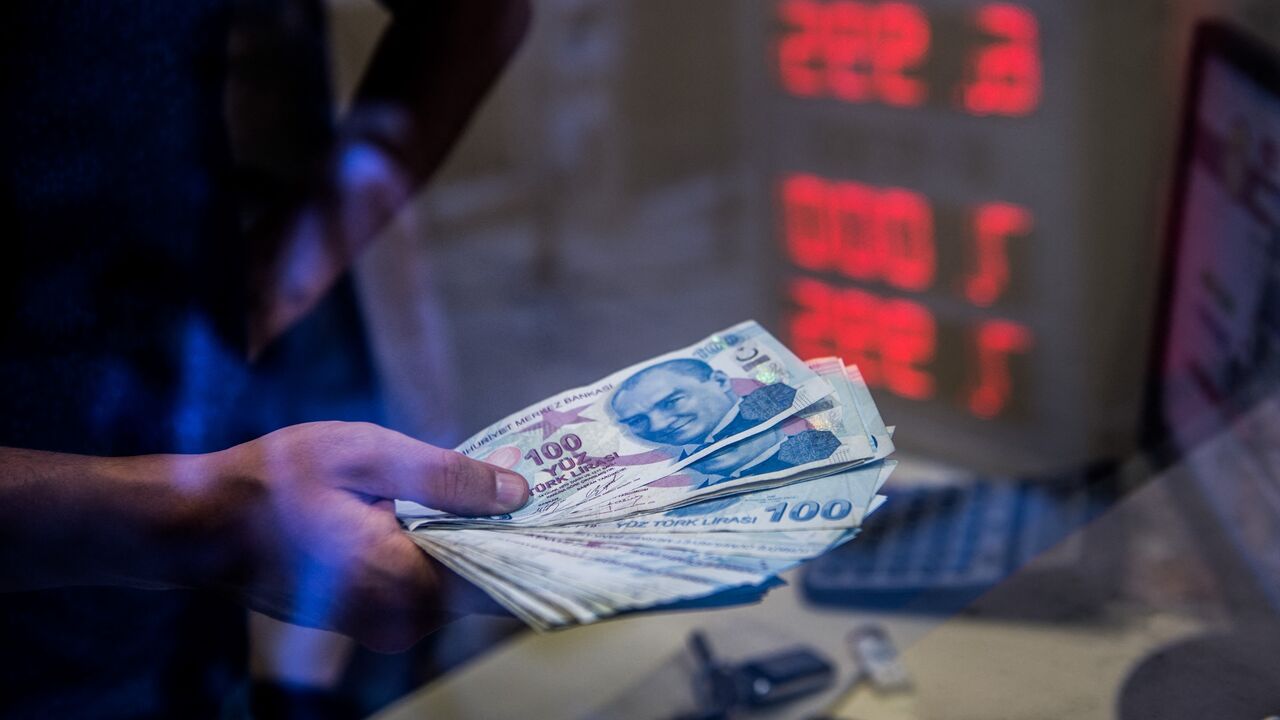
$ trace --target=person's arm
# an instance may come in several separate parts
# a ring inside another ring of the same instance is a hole
[[[517,47],[528,26],[531,14],[527,0],[383,0],[393,18],[379,43],[313,194],[298,204],[266,218],[254,234],[258,254],[251,285],[250,352],[255,353],[304,315],[438,168]]]
[[[406,648],[439,623],[448,601],[440,586],[441,571],[399,528],[391,498],[403,498],[461,514],[497,514],[512,511],[527,502],[528,487],[521,477],[373,425],[335,422],[293,426],[223,451],[204,455],[169,455],[105,458],[0,448],[0,592],[71,586],[118,586],[142,588],[196,588],[225,593],[245,606],[290,622],[337,630],[379,650]]]

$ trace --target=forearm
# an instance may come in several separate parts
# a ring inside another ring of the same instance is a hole
[[[109,585],[139,587],[182,587],[215,582],[233,571],[238,561],[234,527],[246,502],[256,491],[252,483],[222,471],[218,455],[165,455],[107,458],[0,448],[0,592],[77,585]]]
[[[530,24],[530,6],[526,0],[382,0],[394,15],[376,50],[360,86],[345,125],[346,137],[370,140],[392,153],[417,186],[428,179],[437,169],[518,47]]]
[[[338,630],[376,648],[398,652],[438,625],[448,599],[441,589],[442,573],[410,538],[395,515],[393,499],[402,498],[457,514],[492,515],[514,512],[528,500],[527,482],[518,475],[369,423],[316,422],[286,427],[242,444],[208,455],[100,458],[0,448],[0,591],[91,585],[212,590],[249,608],[290,622]]]
[[[252,282],[249,345],[253,355],[306,313],[435,172],[514,52],[529,23],[527,0],[400,0],[388,3],[394,18],[381,40],[332,149],[322,178],[308,200],[262,222],[254,243],[257,255]]]

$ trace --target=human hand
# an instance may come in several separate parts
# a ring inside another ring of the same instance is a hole
[[[450,607],[447,585],[454,576],[435,564],[402,530],[394,514],[393,497],[460,514],[499,514],[515,510],[528,501],[528,484],[520,476],[372,424],[321,422],[292,426],[210,456],[212,471],[236,489],[224,504],[235,520],[225,525],[236,548],[234,570],[221,586],[247,607],[295,624],[337,630],[378,651],[404,650],[439,625]]]

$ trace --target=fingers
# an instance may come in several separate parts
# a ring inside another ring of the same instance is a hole
[[[360,560],[341,579],[334,593],[337,613],[316,623],[349,636],[370,649],[384,653],[402,652],[452,619],[446,608],[440,566],[403,534],[397,532],[368,547]]]
[[[304,446],[304,453],[325,457],[321,463],[340,486],[376,500],[383,499],[404,499],[458,515],[499,515],[515,511],[524,506],[529,499],[529,486],[524,477],[512,471],[469,458],[457,452],[432,446],[396,432],[369,423],[314,423],[292,427],[303,437],[291,436],[290,442]]]
[[[424,445],[421,454],[422,469],[420,477],[410,479],[410,486],[404,489],[406,498],[433,508],[461,515],[494,515],[512,512],[524,506],[529,496],[528,483],[522,476],[511,471],[468,458],[460,453]]]
[[[529,486],[523,476],[506,469],[471,459],[455,451],[435,447],[382,428],[361,425],[352,430],[349,439],[373,437],[373,441],[365,445],[373,451],[365,460],[372,467],[370,472],[360,473],[357,490],[374,494],[380,497],[409,500],[436,509],[460,515],[499,515],[515,511],[524,506],[529,499]]]
[[[421,556],[422,565],[430,571],[416,577],[403,579],[399,586],[410,600],[406,603],[379,604],[376,608],[366,606],[354,616],[349,633],[369,649],[383,653],[403,652],[448,623],[468,615],[484,615],[510,618],[511,614],[480,589],[424,553],[415,546],[414,551]]]

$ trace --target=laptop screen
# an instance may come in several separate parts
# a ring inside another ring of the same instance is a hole
[[[1280,375],[1280,216],[1280,76],[1270,55],[1219,26],[1207,26],[1201,33],[1193,67],[1191,103],[1187,110],[1173,210],[1169,264],[1166,269],[1166,324],[1162,351],[1157,354],[1159,421],[1176,450],[1186,450],[1223,428],[1234,413],[1253,404]]]
[[[1197,491],[1192,505],[1229,541],[1244,572],[1233,577],[1254,581],[1228,583],[1233,587],[1256,586],[1270,607],[1280,612],[1280,445],[1280,60],[1272,50],[1223,25],[1208,22],[1198,29],[1169,225],[1168,252],[1163,270],[1162,326],[1157,334],[1146,427],[1149,445],[1162,462],[1178,461]],[[1219,555],[1217,565],[1234,565]]]

